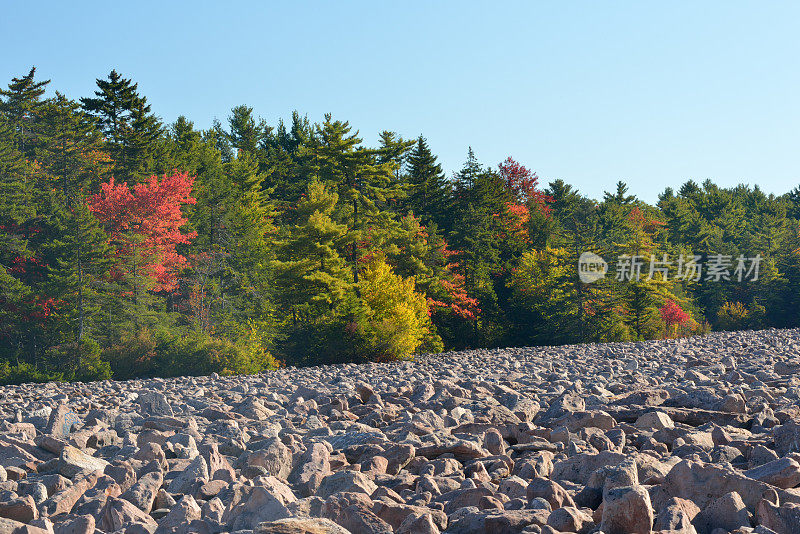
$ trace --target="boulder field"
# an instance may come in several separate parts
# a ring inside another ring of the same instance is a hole
[[[470,533],[741,534],[800,534],[800,330],[766,330],[712,334],[693,338],[644,342],[479,350],[420,356],[409,362],[289,368],[258,375],[229,377],[211,376],[86,383],[29,384],[0,387],[0,534],[193,533],[339,533],[466,534]]]

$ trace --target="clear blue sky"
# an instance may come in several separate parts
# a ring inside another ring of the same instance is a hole
[[[231,107],[245,103],[272,124],[295,109],[317,122],[326,111],[349,122],[373,145],[381,129],[393,130],[408,138],[424,134],[448,172],[459,169],[471,144],[482,163],[495,165],[509,155],[538,172],[544,182],[560,177],[595,198],[622,178],[639,197],[652,202],[664,187],[709,178],[723,185],[758,184],[768,192],[783,193],[800,184],[800,35],[800,2],[681,1],[677,2],[503,2],[503,8],[472,1],[401,2],[240,2],[163,0],[156,2],[39,2],[32,8],[24,2],[6,2],[0,21],[0,84],[36,65],[40,76],[52,79],[51,87],[75,98],[92,93],[95,80],[114,68],[136,81],[158,115],[169,123],[182,114],[206,128],[215,117],[224,122]]]

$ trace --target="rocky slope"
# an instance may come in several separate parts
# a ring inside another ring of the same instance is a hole
[[[263,375],[226,378],[216,376],[72,384],[23,385],[0,389],[0,533],[222,532],[291,533],[509,533],[602,532],[609,534],[658,532],[711,534],[756,532],[800,533],[800,330],[771,330],[710,335],[691,339],[638,343],[474,351],[422,357],[416,362],[289,369]]]

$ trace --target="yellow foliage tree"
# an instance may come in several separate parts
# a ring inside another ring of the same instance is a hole
[[[406,359],[431,336],[431,323],[425,296],[415,290],[415,281],[414,277],[404,278],[393,273],[382,254],[377,254],[366,263],[361,272],[360,286],[363,306],[362,331],[372,350],[376,352],[379,358],[396,359]]]

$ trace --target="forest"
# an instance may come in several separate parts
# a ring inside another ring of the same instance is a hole
[[[154,376],[255,373],[280,367],[407,359],[415,354],[472,348],[628,341],[691,335],[710,331],[800,326],[800,187],[772,195],[748,184],[725,189],[706,178],[663,190],[654,206],[634,197],[617,177],[609,177],[610,190],[600,199],[588,198],[562,179],[541,180],[532,168],[512,158],[486,164],[467,146],[463,168],[447,176],[424,135],[408,140],[389,130],[380,132],[377,146],[368,146],[349,122],[326,114],[315,122],[295,110],[285,123],[268,124],[248,105],[235,106],[226,120],[202,131],[185,116],[165,125],[134,81],[114,71],[97,80],[95,93],[75,100],[51,88],[33,69],[0,88],[0,383],[55,380],[82,381]],[[608,275],[588,284],[580,278],[579,258],[590,251],[608,261]],[[616,268],[630,264],[642,259],[642,276],[614,276]],[[717,269],[686,276],[686,257]]]

